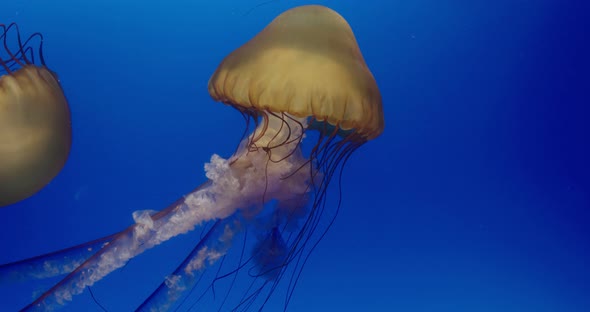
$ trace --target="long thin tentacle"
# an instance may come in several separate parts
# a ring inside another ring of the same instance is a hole
[[[120,233],[116,233],[98,239],[61,250],[30,258],[10,263],[0,265],[0,283],[7,282],[25,281],[32,279],[43,279],[70,273],[99,250],[106,244],[113,240]]]
[[[200,272],[217,261],[218,259],[222,258],[230,247],[236,229],[238,226],[235,216],[220,220],[217,220],[211,228],[179,266],[175,270],[172,275],[168,276],[150,296],[138,307],[136,311],[167,311],[178,299],[186,290],[190,290],[197,283]]]

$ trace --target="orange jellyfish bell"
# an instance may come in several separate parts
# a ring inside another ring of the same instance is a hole
[[[354,132],[359,140],[369,140],[375,138],[383,131],[384,125],[381,96],[374,78],[366,64],[351,28],[344,18],[336,12],[326,7],[317,5],[308,5],[291,9],[278,16],[257,35],[225,58],[210,79],[208,89],[213,99],[229,104],[241,110],[267,111],[275,113],[285,113],[298,117],[312,117],[315,122],[325,122],[347,133]]]
[[[0,24],[0,41],[3,41],[3,48],[0,52],[0,109],[0,206],[10,205],[33,195],[50,182],[62,169],[68,157],[71,144],[71,128],[69,107],[60,85],[55,75],[43,65],[35,65],[32,56],[33,49],[27,45],[33,37],[42,37],[38,33],[33,35],[21,45],[20,35],[16,24],[5,25]],[[17,37],[16,49],[11,49],[6,39],[11,28],[15,30]],[[39,45],[39,57],[43,64],[41,45]]]

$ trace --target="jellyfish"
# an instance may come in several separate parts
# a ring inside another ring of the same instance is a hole
[[[42,50],[42,34],[35,33],[23,41],[17,25],[13,23],[8,25],[0,24],[0,192],[0,207],[15,203],[31,196],[48,184],[63,168],[68,157],[72,139],[69,107],[56,75],[45,66]],[[15,44],[10,44],[9,35],[15,35]],[[36,51],[31,44],[38,40],[38,47]]]
[[[246,120],[246,132],[232,156],[227,158],[214,154],[204,168],[208,180],[161,211],[138,210],[133,213],[135,223],[123,231],[71,248],[1,266],[0,273],[5,279],[34,278],[65,275],[63,279],[22,310],[27,311],[46,310],[66,303],[89,287],[143,252],[172,238],[198,228],[203,228],[200,240],[186,257],[138,307],[136,311],[166,311],[183,304],[208,310],[262,310],[272,298],[279,297],[286,311],[305,264],[334,221],[340,207],[341,193],[331,206],[328,199],[330,181],[334,178],[340,180],[344,165],[354,151],[368,141],[380,135],[384,127],[381,97],[375,80],[364,60],[350,26],[340,14],[324,6],[310,5],[290,9],[277,17],[252,39],[224,58],[209,80],[208,90],[212,98],[237,110]]]

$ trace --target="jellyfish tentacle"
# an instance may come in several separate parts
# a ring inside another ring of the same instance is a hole
[[[174,218],[180,218],[187,206],[181,198],[169,207],[152,215],[148,213],[134,215],[137,216],[136,223],[124,230],[114,235],[108,244],[91,256],[68,275],[26,307],[22,311],[42,311],[72,300],[73,296],[83,292],[87,286],[91,286],[111,272],[123,266],[133,257],[171,237],[181,233],[172,233],[170,228],[174,222]],[[206,188],[208,184],[204,184],[200,186]]]
[[[25,281],[33,279],[44,279],[70,273],[120,233],[116,233],[101,238],[57,251],[34,257],[5,264],[0,265],[0,283],[5,282]]]
[[[5,264],[0,264],[0,283],[5,282],[25,281],[33,279],[44,279],[70,273],[105,246],[128,229],[115,233],[87,242],[56,251],[33,257]],[[181,203],[182,199],[179,199],[167,208],[153,214],[152,218],[157,219],[167,213],[169,209]]]
[[[333,175],[337,172],[338,176],[338,197],[335,211],[331,217],[327,225],[321,232],[305,256],[300,266],[299,262],[303,253],[300,253],[297,263],[290,280],[285,301],[285,310],[292,298],[294,291],[303,271],[303,268],[307,263],[313,251],[325,236],[333,224],[340,210],[342,202],[342,179],[343,169],[354,151],[359,148],[362,144],[354,141],[354,136],[349,139],[346,138],[336,143],[336,150],[342,150],[341,152],[337,152],[331,161],[330,160],[324,169],[326,172],[325,181],[323,186],[319,191],[319,200],[314,203],[314,207],[321,207],[322,211],[325,204],[326,185],[331,180]],[[318,225],[315,223],[314,227]]]
[[[242,208],[255,207],[272,198],[279,200],[288,200],[302,195],[309,189],[307,185],[309,177],[303,172],[292,177],[286,182],[283,177],[306,161],[300,151],[293,152],[294,149],[299,149],[298,140],[290,144],[285,144],[272,149],[280,156],[289,155],[288,159],[278,164],[271,162],[268,153],[263,150],[250,151],[247,145],[228,160],[213,154],[210,163],[205,165],[206,175],[210,180],[203,184],[193,192],[179,200],[164,210],[153,214],[148,211],[138,211],[133,214],[136,223],[119,233],[106,245],[53,287],[23,310],[27,311],[42,310],[57,304],[62,305],[111,272],[125,265],[130,259],[155,246],[175,236],[191,231],[198,225],[211,220],[223,220],[229,218]],[[280,127],[281,123],[290,122],[294,124],[294,120],[283,120],[271,115],[266,115],[264,123],[258,126],[252,135],[257,137],[257,142],[264,144],[274,139],[281,139],[285,136],[300,135],[304,131],[305,119],[296,120],[301,127]],[[227,239],[227,248],[232,241]],[[294,134],[289,129],[297,129]],[[298,183],[293,183],[292,179],[297,179]],[[281,129],[277,137],[277,129]]]
[[[4,73],[9,74],[15,71],[15,69],[22,68],[32,64],[36,64],[34,48],[36,47],[39,58],[39,66],[45,66],[45,62],[43,52],[43,34],[36,32],[30,35],[23,41],[18,25],[14,22],[7,25],[0,23],[0,40],[2,44],[0,48],[0,73],[4,72]],[[14,50],[9,46],[8,39],[8,35],[11,30],[14,30],[16,41],[16,46]],[[38,45],[31,45],[31,41],[36,38],[38,38]]]
[[[3,42],[4,50],[9,56],[9,60],[18,64],[19,66],[23,67],[28,63],[24,63],[16,56],[12,52],[8,45],[7,38],[6,34],[10,31],[11,28],[14,28],[16,32],[17,40],[19,44],[20,48],[18,51],[22,52],[22,47],[23,47],[20,34],[20,31],[17,24],[16,23],[12,23],[7,26],[3,25],[4,24],[1,25],[3,29]],[[16,53],[17,56],[19,52]]]
[[[239,229],[240,225],[237,221],[235,216],[220,220],[217,220],[191,252],[176,269],[172,274],[166,277],[165,281],[161,283],[157,289],[135,310],[138,311],[166,311],[179,299],[186,290],[192,289],[199,279],[201,271],[223,257],[231,246],[235,231]]]

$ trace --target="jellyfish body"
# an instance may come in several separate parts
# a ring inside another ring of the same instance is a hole
[[[359,141],[374,139],[383,131],[384,123],[380,93],[374,78],[367,66],[361,53],[352,30],[344,18],[334,11],[325,7],[311,5],[291,9],[280,15],[251,40],[226,57],[210,79],[209,92],[214,99],[244,110],[258,114],[271,113],[287,113],[293,116],[314,118],[311,124],[326,135],[330,134],[327,128],[336,129],[339,133]]]
[[[63,266],[67,262],[73,269],[65,278],[28,306],[24,310],[44,310],[57,304],[62,304],[142,252],[171,238],[208,223],[209,227],[200,241],[185,259],[139,307],[138,311],[165,311],[186,300],[178,300],[192,291],[209,269],[218,266],[209,278],[209,282],[198,290],[193,305],[202,304],[210,310],[212,303],[223,309],[239,310],[262,309],[279,288],[283,291],[286,310],[305,263],[336,217],[340,204],[340,198],[329,213],[327,207],[327,189],[332,176],[341,174],[343,166],[351,153],[368,140],[377,137],[383,130],[381,99],[376,83],[364,61],[349,25],[338,13],[325,7],[312,5],[294,8],[280,15],[253,39],[226,57],[209,80],[209,92],[212,98],[236,108],[253,127],[252,133],[244,138],[233,155],[227,159],[214,155],[205,167],[207,182],[160,212],[137,211],[134,215],[135,223],[124,231],[93,242],[93,247],[101,243],[97,251],[89,253],[85,244],[61,252],[0,266],[0,275],[9,271],[29,275],[46,272],[48,263]],[[304,140],[312,140],[309,150],[302,149]],[[216,290],[223,282],[226,286],[220,296]],[[253,240],[247,238],[250,232],[256,233]],[[235,250],[240,250],[235,257],[228,256]]]
[[[28,44],[32,38],[41,36],[36,33],[23,43],[16,24],[4,25],[0,23],[0,39],[4,51],[0,50],[0,110],[0,207],[14,203],[31,196],[48,184],[62,169],[68,157],[71,144],[71,127],[69,107],[57,78],[43,63],[41,45],[39,49],[40,65],[36,65],[33,58],[35,53]],[[11,29],[17,34],[16,46],[13,50],[7,42]]]

